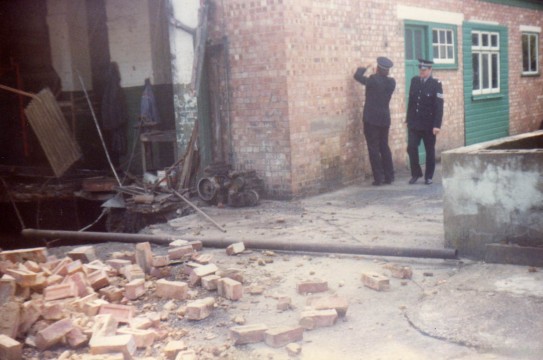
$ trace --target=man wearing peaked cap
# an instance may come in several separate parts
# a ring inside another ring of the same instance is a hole
[[[371,66],[357,68],[354,77],[356,80],[366,87],[365,102],[363,113],[363,117],[364,133],[366,140],[370,162],[374,179],[372,185],[377,186],[384,184],[391,184],[394,180],[394,172],[391,152],[388,143],[388,138],[391,121],[389,106],[390,100],[396,85],[394,78],[388,76],[390,68],[393,66],[393,62],[389,59],[385,57],[377,57],[377,71],[368,77],[365,73]]]
[[[419,76],[415,76],[411,80],[410,86],[406,120],[408,129],[408,145],[407,150],[410,162],[411,178],[408,184],[414,184],[423,175],[419,160],[418,147],[422,139],[424,144],[426,155],[426,160],[424,176],[425,180],[425,184],[430,185],[435,171],[435,150],[436,136],[439,134],[442,122],[444,100],[442,86],[440,81],[432,77],[432,68],[433,62],[429,60],[419,59]]]

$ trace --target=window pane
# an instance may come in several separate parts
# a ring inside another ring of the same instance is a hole
[[[447,54],[446,45],[440,45],[440,50],[441,58],[446,58],[446,52]]]
[[[439,41],[441,44],[445,43],[445,31],[441,30],[440,32],[439,30]]]
[[[538,70],[537,67],[537,48],[538,50],[537,43],[537,35],[532,35],[531,34],[529,43],[530,55],[530,71],[536,72]]]
[[[482,54],[482,66],[481,70],[482,74],[482,89],[488,89],[490,85],[489,78],[489,55],[487,54]]]
[[[488,47],[489,43],[488,34],[481,34],[482,40],[481,46],[486,47]]]
[[[525,72],[529,71],[530,67],[530,63],[529,58],[530,58],[529,53],[529,39],[527,34],[523,34],[522,37],[522,55],[523,71]]]
[[[447,58],[449,59],[453,59],[454,55],[453,54],[453,46],[448,46],[447,49]]]
[[[438,42],[438,32],[437,30],[433,30],[432,33],[432,40],[433,44],[437,44]]]
[[[446,43],[450,45],[454,44],[453,43],[452,38],[452,31],[447,31],[447,39]]]
[[[492,34],[491,37],[491,46],[493,47],[497,47],[498,45],[498,35],[496,34]]]
[[[478,46],[479,44],[479,34],[477,33],[472,33],[472,46]]]
[[[433,47],[433,57],[436,58],[440,58],[439,53],[439,46],[435,45]]]
[[[410,60],[414,59],[413,48],[413,34],[411,30],[412,29],[406,29],[405,32],[405,37],[406,45],[405,43],[406,53],[406,59]]]
[[[480,74],[479,61],[479,54],[477,53],[473,53],[475,54],[472,54],[473,77],[473,90],[479,90],[480,88],[480,83],[479,78]]]
[[[491,70],[492,82],[492,88],[496,90],[499,86],[499,82],[498,65],[498,54],[492,54],[492,61],[491,66],[492,66]]]
[[[423,52],[423,48],[422,44],[423,44],[422,34],[423,36],[422,31],[417,31],[414,33],[415,49],[415,58],[424,58]]]

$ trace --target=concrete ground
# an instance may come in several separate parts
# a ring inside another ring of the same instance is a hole
[[[236,264],[245,268],[249,282],[265,284],[267,289],[264,298],[257,300],[246,296],[235,308],[245,317],[246,324],[265,322],[268,326],[297,323],[299,313],[305,306],[307,299],[295,293],[296,283],[307,278],[320,278],[329,282],[328,295],[337,295],[347,298],[350,304],[347,315],[332,327],[305,331],[300,359],[543,359],[543,269],[521,266],[488,264],[467,259],[452,260],[343,254],[292,253],[276,251],[275,259],[262,266],[255,265],[254,258],[260,249],[236,257]],[[227,231],[223,232],[197,213],[147,228],[144,232],[173,234],[186,239],[223,239],[228,242],[249,241],[318,242],[324,244],[358,244],[366,246],[392,246],[406,248],[443,248],[444,241],[441,179],[437,175],[433,185],[408,185],[409,173],[398,172],[394,185],[372,187],[370,179],[334,192],[299,200],[284,202],[264,200],[254,208],[222,208],[201,206],[202,210]],[[360,275],[365,272],[376,272],[386,275],[391,274],[382,266],[391,262],[413,268],[412,280],[390,279],[390,290],[379,292],[363,286]],[[239,347],[234,358],[280,359],[289,357],[284,349],[272,349],[261,343]],[[273,293],[283,293],[292,297],[295,310],[279,313],[269,301]],[[217,255],[225,251],[216,249]]]

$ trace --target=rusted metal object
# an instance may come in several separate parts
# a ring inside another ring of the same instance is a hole
[[[319,243],[302,241],[296,242],[290,242],[259,240],[244,240],[244,245],[250,249],[260,249],[297,252],[336,253],[381,256],[421,258],[452,259],[457,259],[457,249],[452,249],[404,248],[394,247],[365,246],[354,244]],[[171,236],[147,235],[143,234],[126,234],[48,230],[25,229],[21,232],[23,236],[29,238],[46,238],[53,239],[114,241],[121,242],[134,243],[146,241],[157,244],[166,245],[175,238]],[[201,241],[205,247],[225,248],[232,244],[233,240],[221,239],[203,239],[199,238],[194,240]],[[192,240],[184,236],[183,239]]]

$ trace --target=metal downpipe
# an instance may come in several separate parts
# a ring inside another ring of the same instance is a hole
[[[456,249],[403,248],[397,247],[366,246],[353,244],[326,244],[311,242],[295,242],[243,240],[245,247],[251,249],[273,250],[295,252],[339,253],[344,254],[422,258],[451,259],[457,259],[458,254]],[[114,233],[94,232],[84,232],[57,230],[47,230],[25,229],[20,233],[27,238],[42,238],[76,240],[94,240],[133,243],[144,242],[148,242],[166,246],[172,241],[180,238],[191,241],[197,240],[202,242],[204,247],[225,248],[236,241],[221,239],[209,239],[189,238],[181,236],[165,236],[141,234]]]

